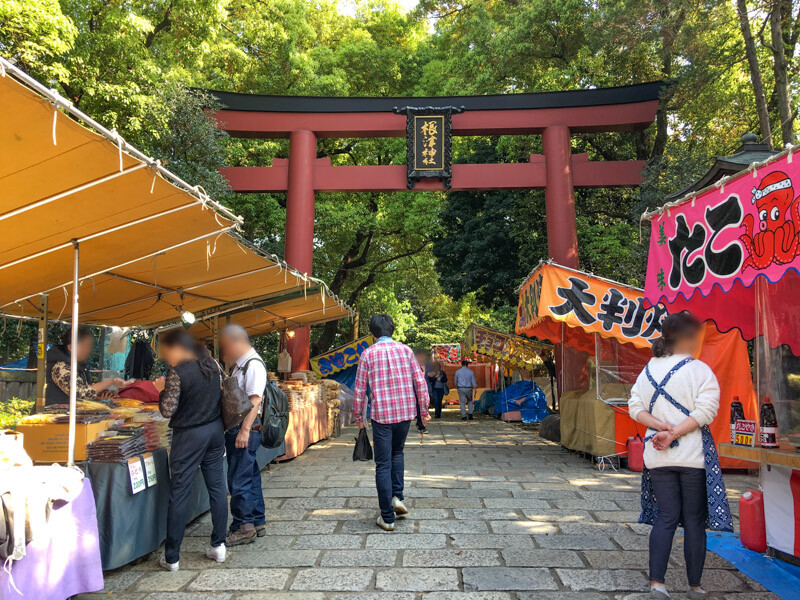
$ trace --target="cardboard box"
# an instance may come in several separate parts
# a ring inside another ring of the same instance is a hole
[[[34,462],[67,462],[68,434],[69,428],[68,424],[21,424],[16,427],[17,432],[22,433],[24,449]],[[113,423],[113,420],[105,420],[94,423],[88,424],[76,424],[76,434],[74,450],[75,461],[81,461],[86,459],[86,445],[94,440]]]

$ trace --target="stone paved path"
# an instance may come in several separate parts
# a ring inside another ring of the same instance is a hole
[[[207,514],[188,526],[178,573],[158,571],[155,553],[144,561],[106,575],[106,592],[80,596],[81,600],[111,597],[120,600],[313,600],[359,598],[366,600],[644,600],[647,583],[647,526],[637,525],[640,476],[629,472],[599,473],[589,462],[518,427],[481,416],[474,422],[462,423],[450,409],[421,444],[413,428],[406,448],[406,495],[411,515],[392,533],[381,532],[374,524],[377,515],[373,463],[352,462],[353,428],[344,430],[342,437],[312,446],[303,456],[262,473],[268,512],[267,536],[250,545],[229,549],[228,560],[220,566],[201,557],[211,529]],[[714,598],[730,600],[768,600],[778,599],[714,554],[708,554],[704,584]],[[686,584],[679,533],[667,581],[674,598],[685,598]],[[735,475],[727,480],[734,509],[740,494],[757,484],[755,479]]]

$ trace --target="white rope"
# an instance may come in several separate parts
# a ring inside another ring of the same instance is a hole
[[[56,321],[60,320],[66,307],[68,303],[68,293],[65,285],[64,287],[63,285],[62,289],[64,293],[64,304],[56,319],[55,318]]]
[[[23,594],[16,586],[14,582],[11,570],[14,561],[9,555],[4,562],[3,569],[8,576],[8,583],[15,591],[18,595],[23,596]],[[24,518],[24,515],[21,517]]]
[[[786,149],[788,149],[787,162],[789,164],[791,164],[793,159],[793,155],[794,145],[790,143],[786,145]]]
[[[5,77],[6,75],[6,71],[5,66],[3,62],[0,62],[0,76]]]
[[[116,129],[112,129],[111,134],[112,132],[113,139],[116,141],[118,149],[119,165],[119,172],[123,171],[123,161],[122,146],[124,142],[122,136],[118,133]]]

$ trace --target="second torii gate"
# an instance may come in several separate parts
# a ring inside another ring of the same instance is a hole
[[[622,87],[542,93],[480,96],[388,98],[274,96],[211,92],[224,107],[215,114],[220,127],[235,137],[268,138],[290,138],[289,158],[274,158],[271,167],[229,167],[222,169],[235,192],[287,192],[285,260],[301,272],[312,274],[315,201],[315,192],[374,192],[408,191],[406,165],[354,166],[332,166],[329,158],[317,158],[317,139],[326,138],[406,137],[406,116],[397,112],[400,107],[456,106],[461,112],[452,115],[453,136],[543,135],[543,155],[530,155],[529,162],[498,164],[453,164],[450,190],[522,189],[545,188],[549,257],[563,265],[578,269],[578,251],[573,187],[623,187],[640,185],[644,161],[589,161],[586,154],[571,154],[570,134],[642,130],[654,121],[662,81]],[[308,368],[309,329],[301,329],[288,343],[294,369]],[[443,191],[445,182],[425,178],[416,183],[415,191]]]

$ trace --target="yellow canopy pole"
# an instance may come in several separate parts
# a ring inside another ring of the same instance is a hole
[[[79,289],[79,243],[74,239],[73,279],[72,317],[71,322],[70,377],[69,414],[68,447],[68,466],[74,466],[74,448],[76,436],[77,374],[78,327],[79,301],[78,293]]]

